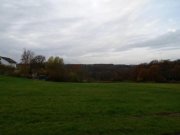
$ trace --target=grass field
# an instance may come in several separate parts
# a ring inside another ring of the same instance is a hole
[[[180,84],[154,84],[132,83],[88,83],[58,83],[41,81],[15,78],[0,76],[0,135],[180,135]]]

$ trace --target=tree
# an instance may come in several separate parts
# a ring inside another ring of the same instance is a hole
[[[164,82],[165,80],[161,74],[160,70],[160,66],[158,64],[156,65],[151,65],[149,68],[149,70],[148,77],[150,81],[160,82]]]
[[[138,81],[147,81],[148,75],[148,69],[144,68],[141,68],[138,73],[137,80]]]
[[[38,75],[44,73],[42,72],[46,72],[44,71],[45,67],[45,63],[46,59],[45,56],[41,55],[38,55],[34,57],[31,61],[31,69],[33,73],[33,74],[37,74]]]
[[[179,65],[175,65],[173,69],[172,68],[173,79],[177,81],[180,81],[180,63]]]
[[[25,48],[21,57],[21,63],[24,64],[30,64],[32,59],[33,59],[34,55],[34,52],[30,51],[32,50],[27,50]]]
[[[63,59],[59,57],[55,57],[55,58],[51,56],[48,60],[47,63],[47,71],[48,77],[50,80],[59,81],[64,81],[64,74],[65,72]]]
[[[34,56],[34,52],[30,51],[32,50],[27,50],[25,48],[21,57],[21,68],[20,66],[21,74],[24,76],[29,76],[31,73],[31,65],[30,65],[32,60]]]

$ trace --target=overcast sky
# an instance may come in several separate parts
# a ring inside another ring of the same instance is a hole
[[[0,0],[0,56],[5,56],[10,57],[19,62],[23,49],[24,48],[32,50],[37,54],[45,55],[47,58],[52,55],[64,58],[65,63],[103,63],[126,64],[135,64],[144,62],[148,62],[154,59],[170,59],[172,60],[180,58],[180,0]]]

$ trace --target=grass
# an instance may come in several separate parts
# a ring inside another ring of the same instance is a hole
[[[0,76],[0,135],[142,135],[178,135],[180,132],[180,84],[155,84],[133,83],[81,83],[58,83],[41,81],[24,79]]]

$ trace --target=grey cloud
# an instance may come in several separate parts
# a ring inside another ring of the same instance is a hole
[[[169,32],[162,35],[158,37],[142,42],[140,42],[132,44],[127,45],[123,47],[117,49],[117,51],[122,51],[135,48],[142,47],[147,47],[153,49],[161,49],[163,50],[165,48],[173,49],[173,48],[175,49],[180,48],[180,30],[175,31],[177,32]]]

